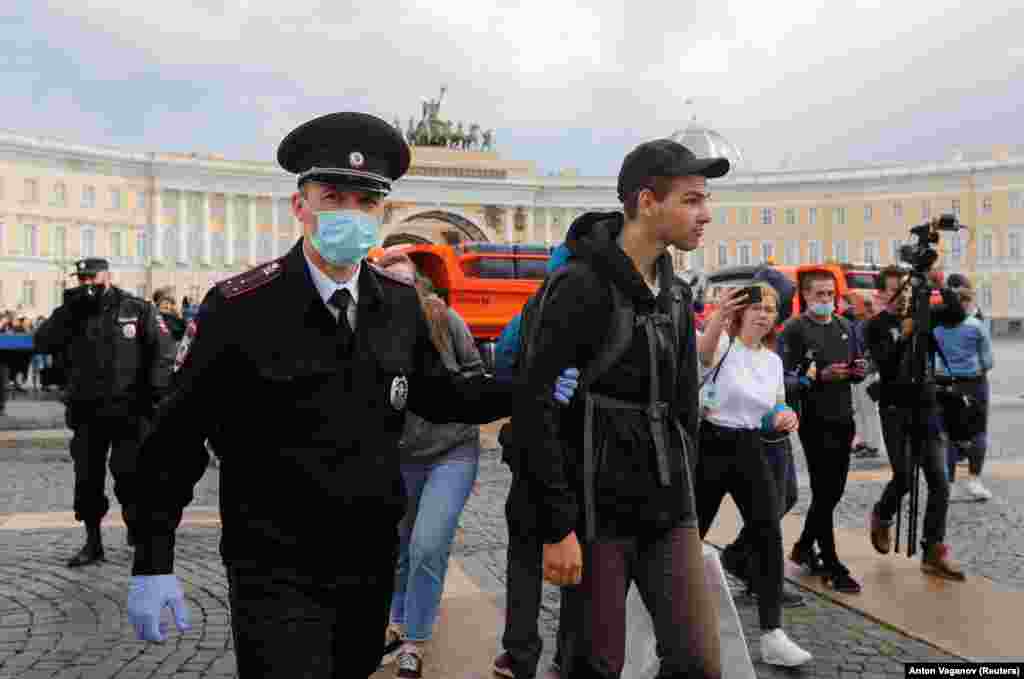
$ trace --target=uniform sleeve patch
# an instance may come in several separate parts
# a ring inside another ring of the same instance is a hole
[[[195,319],[189,322],[183,337],[178,346],[173,368],[173,372],[178,372],[184,363],[191,345],[198,331],[198,326]]]

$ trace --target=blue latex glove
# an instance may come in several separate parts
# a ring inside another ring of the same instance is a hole
[[[176,576],[172,574],[167,575],[133,576],[127,603],[129,621],[136,631],[137,639],[147,641],[164,642],[167,629],[166,623],[161,622],[161,614],[165,606],[171,608],[178,630],[184,632],[190,630],[189,615],[182,588]]]
[[[564,405],[568,405],[578,387],[579,370],[573,368],[567,368],[556,380],[554,391],[554,399]]]

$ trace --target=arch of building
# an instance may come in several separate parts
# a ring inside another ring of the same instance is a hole
[[[481,241],[490,241],[491,239],[486,232],[467,217],[448,210],[428,210],[406,216],[386,232],[382,245],[388,246],[400,243],[445,243],[444,233],[452,230],[460,240]]]

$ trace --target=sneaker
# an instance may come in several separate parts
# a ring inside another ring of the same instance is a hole
[[[398,625],[390,624],[386,631],[384,652],[379,666],[384,666],[392,663],[396,660],[404,640],[404,635]]]
[[[513,668],[513,662],[509,652],[503,652],[498,655],[493,664],[493,671],[496,675],[510,679],[515,679],[515,674]]]
[[[796,608],[806,606],[806,602],[802,594],[789,588],[784,586],[781,596],[781,604],[783,608]]]
[[[762,661],[767,664],[788,667],[796,667],[807,663],[812,660],[813,656],[790,640],[782,629],[777,628],[769,632],[761,635],[760,641]]]
[[[876,507],[871,512],[869,518],[869,533],[871,544],[878,553],[884,554],[890,553],[892,540],[891,531],[892,521],[882,521]]]
[[[396,677],[399,679],[421,679],[422,675],[422,659],[418,653],[408,650],[404,650],[397,655],[397,670]]]
[[[989,501],[992,497],[992,493],[986,488],[982,484],[977,476],[969,476],[966,482],[966,493],[977,501]]]
[[[973,496],[966,490],[966,480],[963,478],[950,482],[950,493],[949,502],[966,502],[974,500]]]
[[[862,589],[861,585],[855,580],[851,576],[848,569],[844,566],[840,564],[834,568],[830,574],[824,576],[824,582],[835,591],[850,594],[859,594]]]
[[[936,543],[926,546],[922,557],[921,569],[923,573],[957,581],[963,581],[967,578],[960,565],[952,560],[950,547],[943,543]]]
[[[803,567],[812,575],[819,575],[827,573],[813,547],[805,547],[798,543],[793,546],[789,559],[793,562]]]

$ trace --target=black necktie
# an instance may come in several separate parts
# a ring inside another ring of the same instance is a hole
[[[345,353],[347,353],[351,346],[354,334],[348,320],[348,307],[352,299],[350,291],[346,288],[335,291],[331,296],[329,301],[331,305],[339,310],[338,323],[338,334]]]

